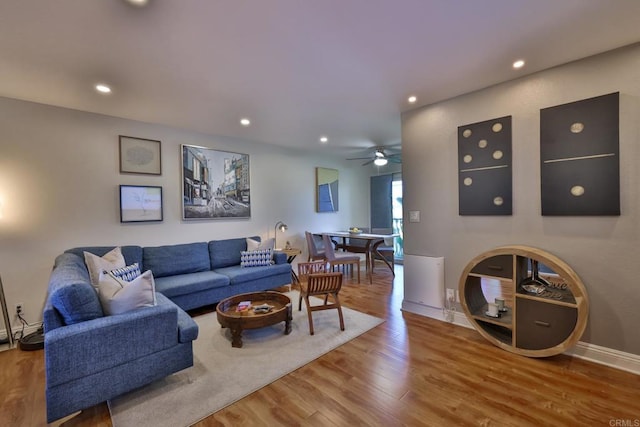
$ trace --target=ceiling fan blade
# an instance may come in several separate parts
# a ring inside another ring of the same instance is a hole
[[[371,159],[371,156],[367,156],[369,157],[352,158],[348,158],[345,160],[366,160]]]
[[[369,164],[373,163],[374,159],[370,159],[370,160],[362,164],[362,166],[365,166]]]

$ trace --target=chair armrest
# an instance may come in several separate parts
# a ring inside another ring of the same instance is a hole
[[[47,387],[53,386],[108,369],[173,346],[178,345],[178,315],[176,306],[162,305],[161,306],[147,307],[123,314],[104,317],[54,329],[45,334],[45,360]]]

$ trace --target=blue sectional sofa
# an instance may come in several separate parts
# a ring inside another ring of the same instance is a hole
[[[45,359],[47,418],[50,422],[112,398],[193,365],[192,341],[198,337],[198,326],[185,311],[215,303],[227,297],[241,293],[271,289],[291,283],[291,268],[284,253],[274,252],[274,265],[245,268],[240,265],[241,252],[247,249],[246,238],[231,239],[154,247],[122,246],[121,251],[127,265],[138,262],[142,271],[152,270],[156,289],[156,305],[114,315],[105,315],[96,292],[92,286],[83,255],[86,251],[101,257],[115,247],[83,247],[70,249],[57,257],[51,274],[43,316],[45,335]]]

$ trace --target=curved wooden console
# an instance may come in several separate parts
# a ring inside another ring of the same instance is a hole
[[[488,340],[504,350],[530,357],[545,357],[559,354],[576,344],[586,328],[589,302],[585,288],[579,277],[564,261],[549,253],[536,248],[524,246],[504,246],[482,253],[469,262],[462,273],[459,283],[459,291],[462,308],[473,326]],[[487,312],[488,306],[487,289],[492,287],[500,289],[506,302],[506,310],[498,318],[488,317]],[[528,293],[521,285],[531,279],[534,260],[543,265],[542,271],[539,275],[541,281],[545,281],[549,284],[541,294]]]

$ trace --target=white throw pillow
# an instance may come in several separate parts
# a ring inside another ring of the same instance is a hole
[[[268,249],[274,249],[275,243],[275,238],[270,238],[260,242],[251,238],[247,238],[247,251],[252,251]]]
[[[85,263],[87,266],[89,272],[91,283],[97,289],[99,282],[99,277],[102,272],[126,267],[126,263],[121,251],[121,247],[116,247],[102,257],[97,256],[89,252],[84,252]]]
[[[155,290],[155,284],[151,270],[147,270],[136,278],[129,282],[117,278],[109,273],[100,273],[99,280],[98,294],[104,312],[108,315],[112,315],[124,313],[142,307],[148,307],[156,305]]]

